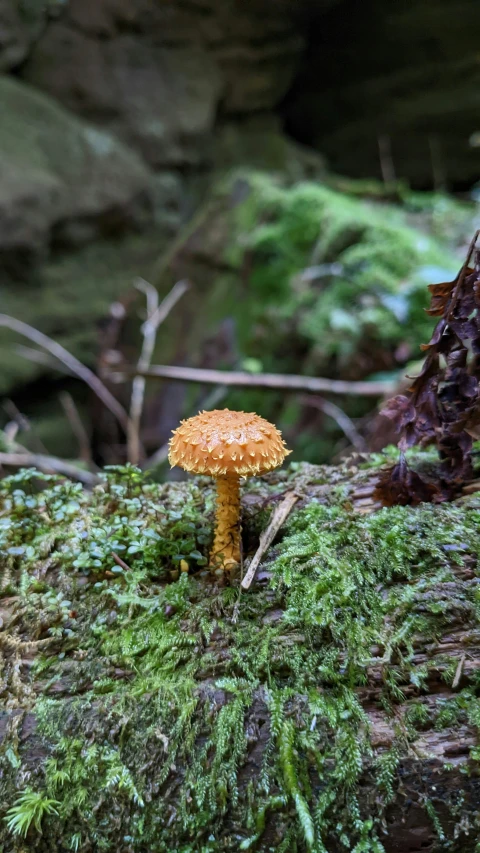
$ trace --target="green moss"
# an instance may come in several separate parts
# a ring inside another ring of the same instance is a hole
[[[264,525],[267,503],[285,487],[300,488],[308,503],[294,515],[265,562],[270,579],[240,597],[237,587],[214,588],[203,567],[209,546],[213,512],[211,487],[202,481],[164,486],[146,484],[136,468],[110,469],[103,485],[88,494],[75,485],[28,470],[1,483],[0,546],[3,594],[14,603],[14,634],[19,642],[38,644],[33,671],[21,678],[7,665],[1,682],[15,704],[35,714],[37,743],[44,760],[33,762],[15,727],[8,733],[0,756],[2,817],[18,808],[29,791],[41,802],[56,802],[57,815],[44,809],[40,837],[33,826],[27,832],[33,849],[104,851],[125,850],[143,853],[252,850],[263,851],[326,851],[339,844],[358,853],[380,853],[384,811],[397,795],[397,767],[426,714],[413,702],[391,751],[373,756],[367,715],[358,695],[372,666],[381,666],[383,676],[378,702],[387,720],[409,687],[421,698],[430,670],[441,671],[448,686],[456,672],[440,653],[420,667],[414,660],[414,636],[440,637],[461,613],[465,625],[479,622],[479,602],[474,586],[458,582],[455,567],[478,558],[479,496],[451,505],[392,508],[362,517],[347,507],[351,485],[346,471],[298,465],[265,481],[248,483],[250,513],[245,516],[245,542]],[[467,722],[480,729],[479,705],[473,682],[446,703],[441,699],[430,713],[437,727]],[[363,776],[373,771],[377,780],[374,800],[364,801]],[[0,838],[10,852],[22,849],[3,820]],[[192,573],[178,573],[179,559],[187,559]],[[429,814],[435,822],[434,787]]]
[[[240,364],[253,362],[264,371],[300,373],[357,379],[381,375],[386,378],[402,377],[408,363],[419,355],[418,344],[429,339],[434,321],[424,313],[429,301],[427,284],[454,277],[462,261],[458,248],[468,238],[474,212],[468,207],[438,196],[425,198],[405,193],[395,203],[384,197],[362,197],[353,182],[341,190],[307,180],[288,187],[266,174],[249,171],[227,180],[218,193],[218,211],[201,231],[202,242],[216,235],[215,251],[223,250],[223,260],[230,270],[215,273],[215,282],[223,288],[225,311],[236,315]],[[299,457],[316,462],[331,458],[339,440],[338,425],[324,417],[321,428],[304,426],[300,402],[276,393],[231,389],[224,401],[230,408],[260,409],[286,430],[291,423],[302,422],[302,434],[295,450]],[[363,417],[371,408],[369,400],[340,399],[340,405],[353,419]],[[453,239],[448,238],[444,221],[451,220],[455,213],[459,216]]]
[[[420,233],[401,206],[356,198],[315,183],[300,183],[291,188],[282,188],[261,175],[250,179],[250,195],[235,213],[239,238],[233,242],[229,259],[239,264],[246,253],[252,254],[250,282],[257,301],[257,313],[264,322],[294,320],[298,334],[315,347],[317,361],[350,354],[366,336],[386,342],[393,348],[402,340],[415,346],[426,336],[433,323],[422,313],[429,297],[424,285],[441,270],[447,276],[455,273],[459,261],[452,252],[444,249],[425,231]],[[298,277],[305,267],[313,268],[311,277],[303,280]]]
[[[58,814],[55,807],[60,805],[58,801],[47,798],[41,794],[28,789],[27,788],[7,814],[7,824],[8,828],[13,835],[25,837],[32,825],[39,834],[41,831],[42,818],[50,814]]]

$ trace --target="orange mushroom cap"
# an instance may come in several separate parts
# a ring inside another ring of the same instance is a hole
[[[264,473],[279,466],[291,451],[287,450],[279,430],[266,420],[254,413],[237,412],[225,409],[203,412],[187,420],[182,421],[170,440],[169,460],[172,467],[177,465],[189,472],[215,476],[236,475],[245,477]]]

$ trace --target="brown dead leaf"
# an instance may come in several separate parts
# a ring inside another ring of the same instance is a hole
[[[408,505],[417,505],[423,502],[440,501],[444,499],[439,486],[425,480],[408,466],[404,453],[400,452],[400,461],[394,466],[383,471],[378,480],[373,496],[374,500],[380,501],[383,506]]]
[[[414,378],[408,395],[398,396],[389,401],[381,413],[392,421],[401,435],[401,450],[416,444],[425,445],[436,444],[441,462],[437,484],[427,483],[417,474],[409,469],[402,453],[399,463],[380,477],[377,487],[377,497],[386,505],[444,499],[460,490],[462,484],[472,476],[472,450],[473,438],[480,433],[480,252],[476,250],[477,232],[470,247],[466,261],[453,281],[428,286],[432,297],[429,315],[440,317],[429,343],[420,347],[427,353],[420,375]],[[468,265],[473,254],[473,266]]]

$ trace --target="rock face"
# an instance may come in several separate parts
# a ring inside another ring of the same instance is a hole
[[[56,12],[43,22],[41,12],[20,15],[13,0],[0,0],[0,69],[22,64],[21,73],[33,84],[49,92],[76,113],[112,131],[138,150],[154,168],[207,166],[212,159],[211,138],[226,118],[239,119],[260,112],[282,111],[291,134],[326,153],[336,171],[362,177],[380,174],[382,156],[385,164],[392,152],[393,172],[420,187],[469,185],[478,178],[480,154],[468,141],[478,130],[478,71],[476,37],[480,20],[477,0],[459,0],[453,21],[450,0],[410,0],[402,4],[373,0],[359,4],[352,0],[171,0],[155,3],[145,0],[74,0],[54,6]],[[385,151],[379,156],[379,140]]]
[[[0,83],[0,256],[4,271],[18,276],[44,253],[52,242],[62,246],[83,243],[98,236],[120,231],[125,227],[141,225],[150,218],[149,172],[137,155],[107,133],[91,126],[71,115],[47,96],[12,78],[2,76]]]
[[[317,10],[310,23],[309,45],[285,109],[288,126],[293,135],[325,152],[334,170],[359,177],[381,176],[382,158],[384,170],[421,188],[442,187],[468,188],[480,175],[480,149],[472,144],[479,129],[478,121],[480,70],[478,59],[478,33],[480,25],[480,9],[477,0],[458,0],[453,14],[450,0],[408,0],[402,3],[368,0],[360,4],[350,0],[342,0],[326,14]]]
[[[54,0],[49,4],[0,0],[0,70],[16,69],[27,81],[51,94],[72,111],[115,134],[137,149],[148,163],[158,169],[208,167],[215,158],[211,141],[220,125],[261,113],[281,112],[293,137],[325,152],[336,171],[364,177],[395,173],[420,187],[468,186],[478,178],[480,154],[470,140],[478,138],[478,71],[476,39],[480,17],[477,0],[459,0],[453,21],[450,0],[410,0],[402,4],[377,0],[318,0],[167,0],[155,3],[146,0]]]
[[[294,26],[296,4],[290,0],[259,0],[240,3],[223,0],[205,0],[193,3],[171,2],[154,4],[143,0],[72,0],[59,18],[50,22],[36,44],[23,71],[25,78],[52,94],[73,111],[110,129],[140,150],[147,161],[155,167],[176,166],[194,166],[208,160],[208,142],[219,115],[242,115],[275,108],[289,88],[303,43],[298,26]]]
[[[16,67],[24,60],[34,40],[39,34],[46,18],[46,4],[34,3],[23,4],[7,0],[0,0],[0,72],[7,71]]]

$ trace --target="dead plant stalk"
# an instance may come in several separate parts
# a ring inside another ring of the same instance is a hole
[[[147,302],[147,319],[141,329],[143,336],[143,344],[137,367],[137,374],[133,380],[129,424],[127,433],[128,453],[128,459],[131,464],[138,465],[141,457],[140,428],[144,403],[146,380],[143,374],[150,366],[155,346],[158,329],[184,294],[189,288],[189,284],[186,280],[177,282],[168,295],[158,305],[158,291],[148,282],[139,278],[135,283],[135,287],[145,294]]]

